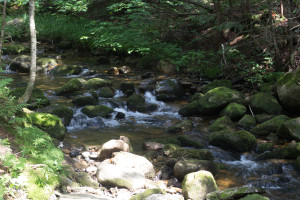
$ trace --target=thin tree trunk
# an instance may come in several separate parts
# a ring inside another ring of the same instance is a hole
[[[288,14],[288,30],[287,34],[289,50],[289,56],[291,68],[293,69],[295,64],[294,46],[293,42],[294,38],[293,30],[291,30],[292,28],[291,20],[293,16],[292,10],[293,12],[292,4],[291,0],[288,0],[288,6],[287,4]]]
[[[27,103],[32,93],[36,77],[36,56],[37,42],[36,35],[35,20],[34,15],[35,17],[35,0],[30,0],[29,3],[29,18],[30,28],[31,46],[31,63],[29,79],[30,78],[28,85],[24,94],[19,100],[19,103]]]
[[[282,19],[284,16],[284,8],[283,1],[281,0],[280,3],[280,15]]]
[[[3,10],[2,19],[2,25],[0,37],[0,67],[1,69],[2,61],[2,54],[3,42],[4,38],[5,26],[6,22],[5,24],[6,14],[6,6],[7,0],[4,0]]]

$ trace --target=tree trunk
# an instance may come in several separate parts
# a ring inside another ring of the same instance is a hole
[[[37,41],[36,37],[35,18],[34,19],[35,12],[35,0],[30,0],[29,3],[29,19],[30,27],[31,47],[31,62],[30,73],[29,77],[30,79],[25,92],[23,96],[19,99],[19,103],[27,103],[32,93],[36,77],[36,61]]]
[[[2,65],[2,53],[3,45],[4,35],[5,27],[6,21],[5,23],[6,15],[6,6],[7,0],[4,0],[3,10],[2,21],[2,25],[0,37],[0,69]]]
[[[281,0],[280,3],[280,15],[282,19],[284,16],[284,8],[283,1]]]
[[[293,17],[293,10],[292,0],[288,0],[288,6],[287,4],[288,14],[288,30],[287,34],[288,42],[289,56],[290,64],[290,68],[293,69],[295,65],[295,57],[294,53],[295,49],[294,44],[294,33],[293,33],[291,21]]]

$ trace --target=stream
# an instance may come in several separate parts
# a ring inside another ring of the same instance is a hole
[[[150,91],[145,92],[144,95],[147,103],[153,103],[159,106],[157,111],[146,114],[129,111],[126,106],[125,99],[120,91],[116,90],[114,97],[110,99],[100,98],[98,103],[113,108],[115,112],[109,119],[90,118],[81,112],[81,108],[73,107],[70,99],[63,97],[54,95],[54,91],[75,76],[54,76],[50,74],[38,74],[36,82],[36,86],[43,91],[52,103],[63,104],[69,106],[74,112],[73,118],[70,124],[67,128],[68,133],[65,139],[68,143],[87,145],[89,146],[100,145],[111,139],[118,139],[120,135],[127,136],[130,140],[136,154],[146,154],[143,148],[143,143],[148,140],[152,139],[169,137],[173,135],[166,132],[165,129],[172,124],[182,121],[184,119],[177,112],[180,106],[181,102],[164,103],[156,100],[154,94]],[[300,199],[300,176],[293,167],[292,163],[287,160],[277,160],[255,161],[255,152],[246,153],[241,155],[232,153],[210,145],[209,148],[215,157],[215,161],[228,165],[231,170],[223,170],[215,177],[218,185],[219,189],[225,189],[230,187],[243,186],[253,186],[265,188],[267,192],[266,196],[271,199],[290,200]],[[28,74],[14,73],[7,68],[5,76],[14,79],[14,83],[28,81]],[[137,82],[136,73],[132,76],[127,76],[112,78],[114,89],[122,81],[133,81]],[[203,126],[190,133],[195,138],[201,138],[203,134],[202,129],[209,124],[209,120],[203,120],[199,124]],[[77,60],[69,56],[64,62],[70,64],[83,62],[82,56]],[[121,112],[125,114],[126,118],[122,120],[116,120],[115,116],[117,112]],[[87,69],[80,76],[84,78],[89,78]],[[87,67],[90,64],[86,63]]]

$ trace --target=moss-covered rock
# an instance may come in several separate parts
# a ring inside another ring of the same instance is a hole
[[[66,126],[68,126],[70,123],[73,117],[73,110],[72,110],[66,106],[62,105],[58,105],[60,104],[56,105],[54,109],[51,112],[51,114],[55,115],[61,118],[62,123]]]
[[[190,103],[196,100],[202,99],[201,98],[205,95],[201,93],[200,93],[196,93],[187,101]]]
[[[62,140],[65,136],[65,127],[62,123],[60,118],[56,116],[46,113],[26,113],[25,116],[28,123],[32,124],[38,127],[42,130],[49,134],[50,136],[59,140]]]
[[[113,90],[109,87],[103,87],[101,88],[100,88],[98,93],[99,97],[107,98],[111,98],[115,96],[113,95],[115,95]]]
[[[260,154],[265,152],[268,151],[272,151],[274,147],[274,144],[272,143],[263,143],[259,144],[257,149],[257,153],[261,153]]]
[[[30,71],[30,56],[24,55],[20,55],[22,56],[19,56],[13,59],[10,64],[10,70],[23,73],[29,73]]]
[[[106,86],[111,86],[111,81],[106,79],[98,78],[91,78],[93,79],[89,79],[85,84],[85,88],[90,89],[96,89]]]
[[[34,88],[30,97],[30,98],[27,103],[28,105],[27,107],[30,109],[35,109],[39,108],[44,107],[50,104],[50,102],[43,92],[39,89],[38,88]],[[25,94],[26,87],[21,87],[11,91],[10,94],[11,96],[15,96],[17,100],[18,99],[23,96],[24,92]]]
[[[270,200],[270,199],[261,195],[257,194],[249,194],[251,195],[247,195],[246,197],[239,199],[242,200]]]
[[[260,124],[273,118],[277,116],[276,115],[272,115],[262,114],[257,114],[259,115],[255,115],[256,122]]]
[[[268,93],[266,93],[260,92],[251,97],[250,98],[250,105],[254,113],[257,114],[265,113],[273,115],[274,114],[280,114],[282,110],[282,108],[275,97]]]
[[[221,131],[225,129],[228,130],[234,130],[234,124],[228,116],[225,116],[221,117],[214,121],[208,128],[209,131],[212,132]]]
[[[164,147],[163,151],[166,156],[173,158],[193,158],[201,160],[213,160],[214,158],[214,157],[210,151],[205,149],[193,149],[183,148],[177,145],[172,144],[168,144]]]
[[[189,131],[191,131],[193,127],[193,122],[190,120],[186,120],[178,124],[171,126],[167,128],[167,132],[172,133],[183,133]]]
[[[66,96],[74,94],[74,92],[79,91],[83,88],[83,85],[81,80],[77,78],[73,78],[60,88],[61,89],[56,90],[56,95],[61,96]]]
[[[75,106],[82,107],[88,105],[96,105],[98,104],[96,100],[91,96],[86,96],[82,97],[76,97],[76,98],[72,100],[72,102]]]
[[[107,106],[103,105],[98,105],[94,106],[91,105],[87,106],[86,106],[82,108],[82,112],[87,115],[87,116],[91,118],[96,117],[101,117],[108,118],[112,112],[114,112],[115,111],[111,108]]]
[[[265,190],[261,188],[251,187],[237,187],[235,188],[231,188],[221,191],[217,191],[210,193],[206,196],[206,200],[224,200],[235,199],[239,199],[244,197],[250,194],[260,194],[265,193]]]
[[[131,95],[128,99],[127,98],[126,104],[129,109],[135,111],[143,112],[147,112],[148,111],[147,107],[145,103],[145,100],[143,96],[136,94]]]
[[[300,117],[297,118],[288,120],[283,122],[279,128],[276,134],[280,137],[283,138],[290,140],[293,140],[300,141]]]
[[[254,127],[255,127],[256,123],[256,121],[255,117],[254,117],[250,115],[246,115],[244,116],[238,121],[237,126],[247,130],[249,130]]]
[[[232,120],[238,120],[246,114],[247,110],[247,108],[243,105],[236,103],[233,102],[233,103],[228,104],[221,112],[221,116],[227,116]]]
[[[205,93],[215,88],[220,87],[226,87],[232,89],[232,84],[230,80],[222,79],[220,80],[214,80],[213,82],[209,83],[202,88],[202,92]]]
[[[174,79],[166,79],[168,80],[161,81],[156,84],[155,89],[156,99],[162,101],[168,101],[177,100],[182,98],[184,94],[184,91],[181,84],[178,80]]]
[[[239,92],[225,87],[219,87],[213,89],[209,91],[199,100],[193,101],[193,102],[186,105],[179,109],[179,114],[183,115],[184,116],[200,116],[215,115],[217,114],[230,103],[233,102],[242,102],[244,98],[243,99],[243,95]]]
[[[124,94],[128,96],[132,95],[135,91],[135,84],[131,82],[124,82],[120,84],[119,88],[123,93]]]
[[[2,49],[3,53],[3,55],[16,55],[25,53],[29,53],[30,51],[29,47],[17,44],[18,45],[4,45]]]
[[[232,132],[228,130],[222,130],[224,131],[213,132],[209,137],[209,144],[220,147],[227,150],[232,150],[240,152],[243,152],[253,150],[256,146],[256,138],[250,133],[246,131],[242,130],[234,132]]]
[[[298,156],[300,156],[300,143],[298,143],[294,145],[291,145],[276,149],[272,151],[268,152],[266,152],[262,154],[257,157],[258,160],[273,159],[273,158],[278,159],[297,159]]]
[[[143,191],[145,192],[139,193],[130,198],[130,200],[143,200],[150,196],[154,194],[165,194],[167,193],[163,190],[159,189],[146,189],[148,190]]]
[[[218,166],[215,162],[207,160],[189,159],[183,159],[176,163],[174,167],[174,176],[180,180],[184,180],[183,179],[187,174],[201,170],[205,170],[210,172],[215,175],[216,174],[218,170]]]
[[[199,149],[203,148],[204,146],[203,144],[185,135],[180,135],[178,136],[165,138],[161,139],[157,139],[151,140],[149,141],[157,142],[163,144],[173,144],[178,145],[182,147],[191,147]]]
[[[300,68],[297,68],[297,69],[291,72],[289,72],[285,74],[278,80],[277,85],[277,92],[279,100],[283,107],[288,111],[292,113],[299,113],[300,111],[300,87],[299,83],[300,75]]]
[[[57,64],[56,59],[52,58],[39,58],[37,61],[37,67],[38,71],[40,68],[40,70],[49,71],[54,68],[54,67],[58,65],[58,62]]]
[[[204,200],[207,194],[218,190],[218,189],[217,185],[213,176],[210,172],[203,170],[199,170],[201,171],[191,173],[186,175],[182,183],[182,192],[185,198],[185,199],[198,200]]]
[[[256,126],[256,127],[251,130],[251,134],[252,133],[258,136],[266,136],[270,134],[271,133],[276,133],[279,128],[283,122],[287,121],[289,118],[286,116],[284,115],[280,115],[276,117]]]
[[[81,185],[79,186],[86,187],[91,187],[97,189],[99,188],[99,183],[93,180],[88,173],[82,172],[75,172],[74,175],[76,182],[77,182]]]
[[[52,74],[59,75],[79,75],[82,71],[82,66],[76,65],[62,65],[55,67],[52,72],[54,73]]]

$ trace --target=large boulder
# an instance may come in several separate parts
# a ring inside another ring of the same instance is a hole
[[[183,115],[184,116],[201,116],[216,115],[231,102],[242,102],[244,98],[242,94],[240,92],[224,87],[219,87],[211,90],[204,95],[201,99],[193,101],[193,102],[186,105],[179,109],[179,114]]]
[[[250,115],[246,115],[244,116],[237,122],[237,126],[244,129],[249,130],[254,127],[255,127],[256,123],[256,121],[255,117],[254,117]]]
[[[25,115],[27,122],[36,126],[42,130],[48,133],[50,136],[59,140],[63,140],[63,139],[65,136],[65,127],[62,123],[60,118],[56,116],[46,113],[26,113]]]
[[[110,87],[104,87],[100,88],[98,93],[99,97],[106,98],[110,98],[114,97],[115,93],[114,92]]]
[[[3,53],[3,55],[8,55],[6,54],[12,55],[16,55],[24,53],[29,53],[30,51],[30,49],[26,46],[21,45],[17,44],[15,45],[4,45],[2,49]]]
[[[279,100],[282,106],[288,111],[292,113],[299,113],[300,111],[300,87],[299,83],[300,75],[300,68],[297,68],[297,69],[291,72],[285,74],[278,80],[277,85],[277,92]]]
[[[83,88],[82,80],[77,78],[74,78],[72,79],[62,86],[60,89],[56,90],[56,95],[61,96],[68,96],[74,94],[74,92],[79,91]]]
[[[116,152],[122,151],[125,152],[129,152],[130,150],[130,145],[122,140],[111,140],[103,144],[100,150],[99,156],[98,157],[101,161],[107,159],[111,158],[113,153]]]
[[[30,97],[27,103],[28,105],[27,107],[30,109],[35,109],[39,108],[44,107],[50,104],[50,102],[43,92],[39,89],[38,88],[34,88]],[[21,97],[22,97],[26,90],[26,87],[21,87],[11,91],[10,94],[11,96],[15,96],[17,100],[18,99]]]
[[[232,89],[232,84],[230,80],[222,79],[220,80],[214,80],[214,81],[209,83],[203,87],[201,91],[204,93],[205,93],[215,88],[220,87],[226,87]]]
[[[108,164],[104,162],[102,162],[98,167],[98,169],[96,175],[98,182],[104,185],[116,187],[123,187],[127,188],[131,190],[139,189],[144,187],[146,180],[145,176],[140,172],[136,169],[132,168],[126,168],[121,166],[110,164]]]
[[[195,149],[183,148],[177,145],[172,144],[168,144],[164,146],[163,151],[166,156],[173,158],[193,158],[201,160],[213,160],[214,158],[213,154],[208,150],[206,149]]]
[[[160,60],[157,64],[156,67],[157,70],[162,73],[166,74],[170,74],[175,72],[176,71],[176,67],[175,65],[165,61]]]
[[[143,96],[136,94],[131,95],[128,99],[127,98],[126,104],[129,109],[133,111],[143,112],[147,112],[148,111],[147,107],[145,103],[145,100]]]
[[[178,124],[173,125],[167,128],[167,132],[172,133],[183,133],[189,131],[191,131],[193,127],[193,122],[190,120],[186,120]]]
[[[266,121],[261,124],[258,125],[251,130],[251,133],[258,136],[266,136],[270,134],[271,133],[276,133],[279,128],[281,125],[283,123],[289,119],[287,116],[283,115],[280,115],[276,117]]]
[[[233,102],[233,103],[228,104],[221,112],[221,116],[227,116],[232,120],[238,120],[246,114],[247,110],[247,108],[243,105],[236,103]]]
[[[13,59],[10,64],[10,70],[23,73],[29,73],[30,71],[30,60],[31,60],[30,56],[24,55],[20,55],[22,56],[19,56]]]
[[[82,107],[88,105],[96,105],[99,103],[91,96],[86,96],[82,97],[77,97],[72,100],[72,102],[75,106]]]
[[[224,130],[222,131],[214,132],[209,135],[209,144],[220,147],[226,150],[232,150],[240,152],[244,152],[249,151],[255,148],[256,146],[256,138],[250,133],[246,131],[242,130],[234,132],[232,132],[228,130]]]
[[[120,84],[119,88],[123,93],[124,94],[128,96],[132,95],[135,91],[135,84],[131,82],[124,82]]]
[[[96,117],[100,117],[107,118],[111,116],[109,115],[115,111],[111,108],[107,106],[103,105],[89,105],[84,107],[83,107],[81,111],[89,117],[91,118]]]
[[[111,81],[106,79],[96,78],[91,78],[93,79],[89,79],[85,84],[85,88],[90,89],[97,89],[105,86],[109,86],[111,85]]]
[[[76,65],[59,65],[61,66],[56,66],[52,71],[53,74],[58,75],[79,75],[83,70],[82,71],[82,66]]]
[[[166,79],[168,80],[161,81],[156,84],[155,89],[156,99],[162,101],[168,101],[177,100],[182,98],[184,94],[184,91],[181,84],[178,80],[174,79]]]
[[[49,71],[56,67],[59,64],[55,61],[57,60],[53,58],[39,58],[37,61],[37,70],[40,71],[48,72]]]
[[[204,170],[199,170],[201,171],[191,173],[186,175],[182,183],[182,192],[185,198],[185,199],[198,200],[205,200],[207,194],[218,190],[218,188],[214,179],[213,175],[209,172]]]
[[[300,117],[297,118],[288,120],[283,122],[279,128],[277,132],[277,134],[278,136],[286,139],[300,141]]]
[[[209,131],[212,132],[221,131],[225,129],[228,130],[234,130],[234,124],[228,116],[225,116],[221,117],[215,120],[208,128]]]
[[[298,156],[300,156],[300,142],[297,143],[292,145],[290,145],[276,149],[272,150],[273,151],[266,152],[262,154],[257,157],[258,160],[273,159],[297,159]]]
[[[66,126],[68,126],[70,123],[73,117],[74,112],[71,109],[64,105],[56,104],[58,105],[54,105],[53,109],[49,112],[52,114],[57,116],[61,118],[62,123]]]
[[[206,196],[206,200],[224,200],[235,199],[239,199],[244,197],[250,194],[260,194],[265,193],[265,190],[260,188],[252,187],[237,187],[235,188],[231,188],[221,191],[217,191],[210,193]]]
[[[160,189],[146,189],[148,190],[143,191],[145,192],[139,193],[130,198],[129,200],[140,200],[144,199],[143,200],[150,196],[154,194],[161,194],[165,195],[166,192]],[[163,200],[165,200],[164,198]]]
[[[218,168],[217,164],[212,161],[207,160],[189,159],[183,159],[176,163],[174,167],[174,176],[180,180],[184,180],[183,179],[187,174],[201,170],[204,170],[209,171],[213,174],[216,174],[218,169]]]
[[[153,167],[152,163],[145,158],[145,157],[126,152],[122,151],[124,152],[117,152],[113,153],[112,163],[118,166],[126,168],[133,168],[144,174],[145,177],[149,178],[153,178],[155,175],[154,167]]]
[[[272,115],[281,113],[282,109],[281,105],[280,105],[275,97],[268,93],[266,93],[260,92],[251,97],[250,98],[250,105],[252,109],[252,110],[255,114],[259,114],[264,113]]]

